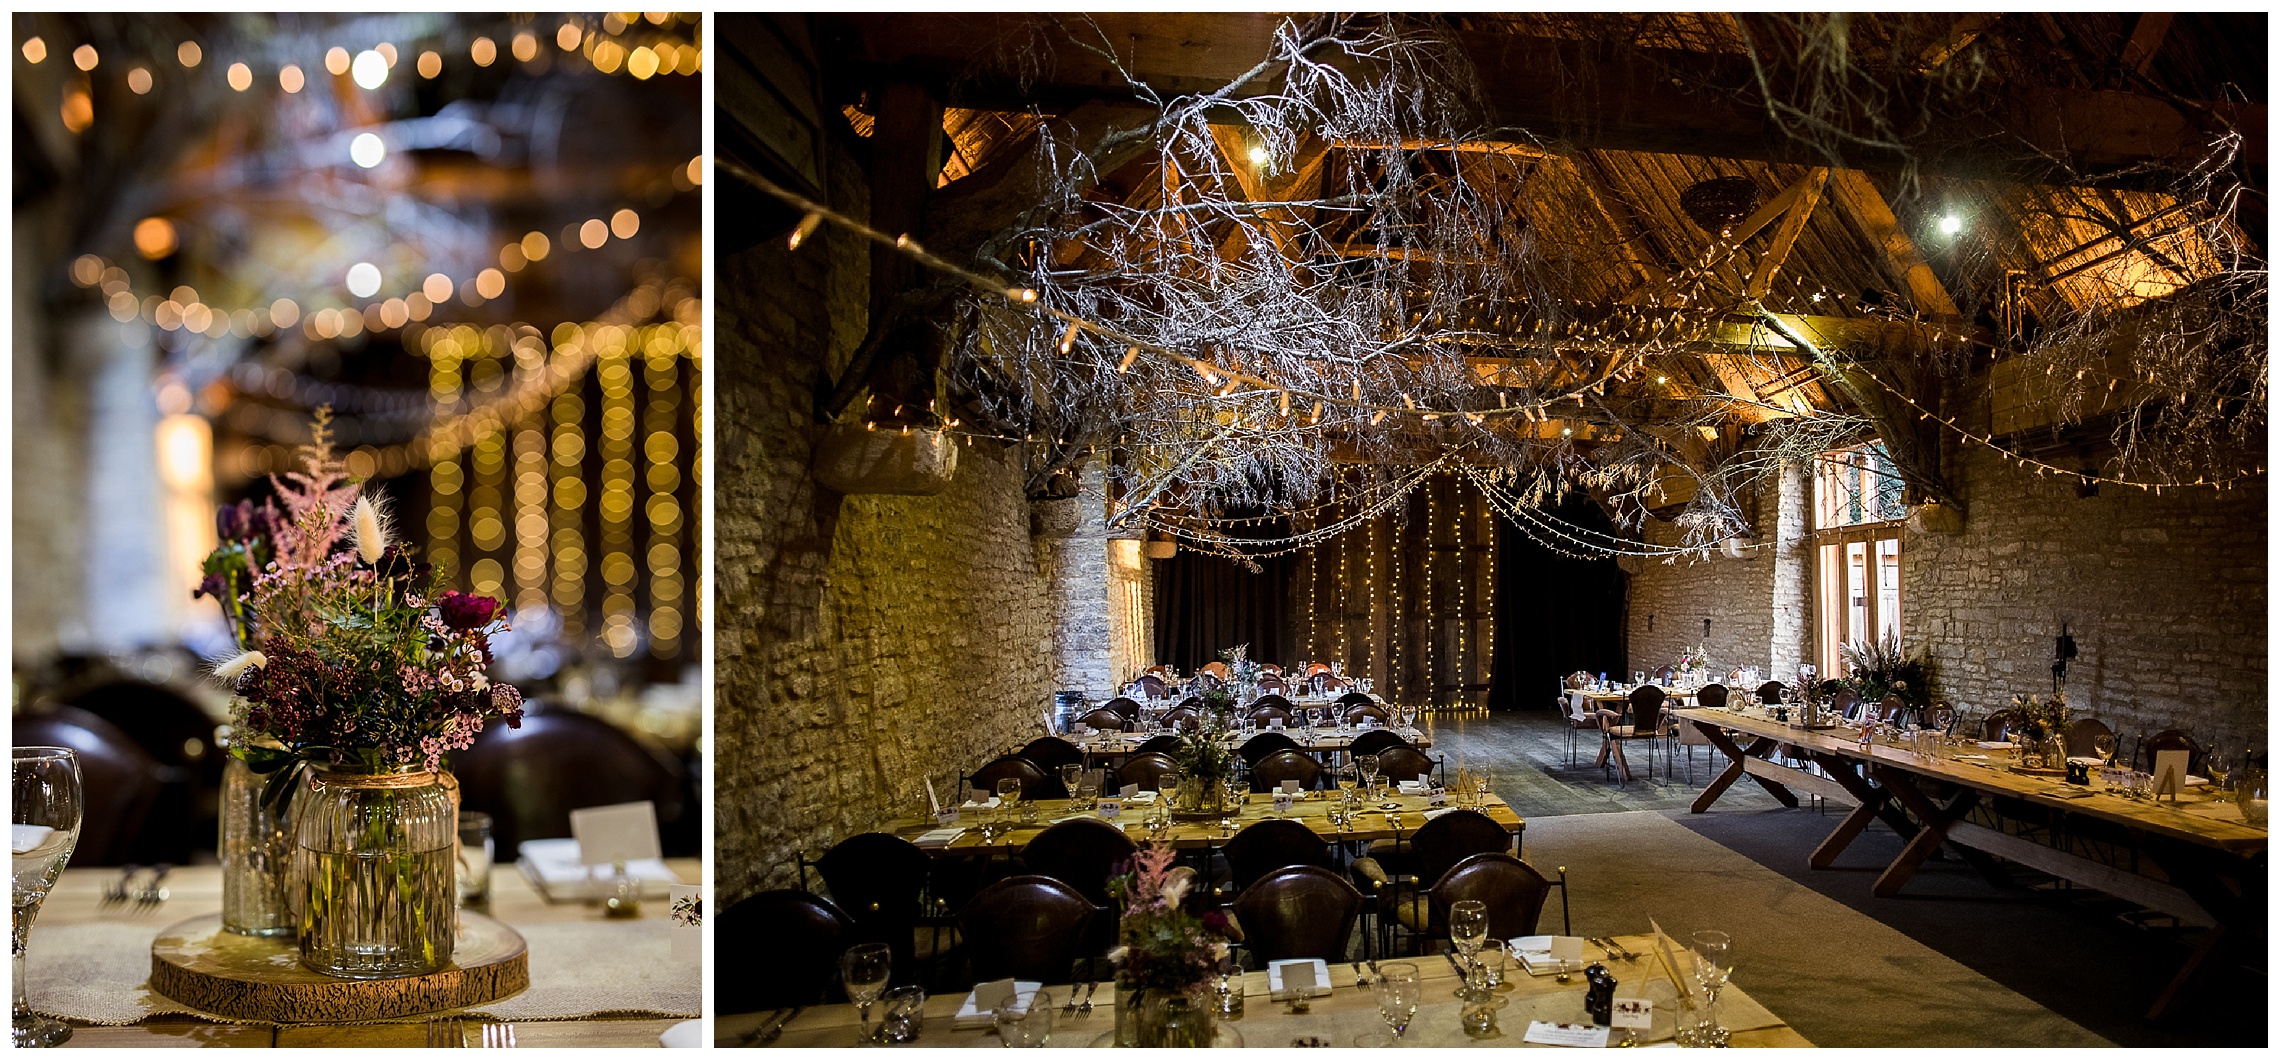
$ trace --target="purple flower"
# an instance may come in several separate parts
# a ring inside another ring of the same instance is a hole
[[[503,683],[495,683],[490,688],[493,708],[506,720],[509,728],[518,729],[522,714],[523,697],[515,686]]]
[[[193,591],[193,600],[207,595],[221,601],[229,589],[229,581],[226,576],[220,573],[213,573],[205,576]]]
[[[488,625],[496,618],[502,607],[501,601],[495,598],[450,591],[445,593],[439,603],[442,619],[447,626],[459,629],[478,629]]]

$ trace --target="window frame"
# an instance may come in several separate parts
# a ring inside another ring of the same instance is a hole
[[[1841,647],[1850,640],[1851,603],[1848,598],[1847,546],[1858,543],[1864,548],[1864,627],[1871,638],[1884,626],[1879,545],[1885,541],[1893,542],[1894,563],[1893,608],[1889,627],[1904,641],[1907,606],[1902,533],[1904,513],[1892,517],[1822,526],[1832,507],[1825,491],[1840,483],[1845,471],[1830,471],[1832,465],[1863,477],[1877,475],[1897,483],[1897,475],[1878,471],[1873,466],[1842,459],[1846,454],[1867,452],[1879,443],[1875,439],[1822,453],[1816,460],[1813,478],[1813,527],[1809,540],[1814,549],[1815,659],[1823,679],[1842,676]],[[1886,483],[1864,484],[1861,489],[1882,489]],[[1865,508],[1872,513],[1882,505]]]

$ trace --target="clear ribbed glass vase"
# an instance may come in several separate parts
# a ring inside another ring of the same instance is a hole
[[[436,971],[451,960],[456,925],[456,800],[447,775],[415,770],[363,774],[315,767],[295,809],[296,857],[304,902],[298,925],[302,965],[320,973],[352,979],[396,978]]]
[[[290,799],[264,807],[262,798],[271,777],[257,773],[233,756],[226,762],[222,788],[218,854],[223,872],[223,925],[229,931],[243,935],[268,937],[292,935],[297,929],[292,887],[295,841],[290,820]]]

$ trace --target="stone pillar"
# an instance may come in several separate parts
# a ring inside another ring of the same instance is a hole
[[[1080,474],[1081,491],[1077,502],[1081,515],[1074,535],[1050,541],[1049,590],[1054,608],[1054,680],[1056,689],[1083,690],[1098,695],[1110,694],[1118,677],[1111,667],[1112,619],[1108,542],[1106,536],[1103,473],[1097,462],[1089,463]]]
[[[70,647],[100,652],[117,652],[157,646],[170,640],[191,586],[170,584],[166,549],[164,495],[159,473],[156,435],[159,413],[152,387],[157,355],[148,326],[138,321],[120,323],[101,313],[89,313],[62,325],[68,369],[86,379],[87,399],[85,499],[87,516],[83,562],[84,627]]]
[[[1792,684],[1799,666],[1811,660],[1812,620],[1810,518],[1811,492],[1806,466],[1786,463],[1779,472],[1773,583],[1770,659],[1773,679]]]

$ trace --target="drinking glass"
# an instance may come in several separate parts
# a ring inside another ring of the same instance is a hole
[[[2110,733],[2098,733],[2093,735],[2092,746],[2095,754],[2102,760],[2110,766],[2113,760],[2117,747],[2116,738]]]
[[[1054,1021],[1054,1015],[1050,996],[1041,988],[1025,1006],[1018,996],[994,1009],[994,1020],[1003,1046],[1027,1048],[1043,1047],[1048,1044]]]
[[[1700,1045],[1721,1046],[1727,1042],[1730,1033],[1717,1022],[1714,1007],[1720,990],[1732,973],[1731,938],[1726,932],[1712,930],[1694,932],[1691,937],[1695,956],[1695,978],[1705,993],[1704,1022],[1697,1030]]]
[[[1493,773],[1488,767],[1480,767],[1475,770],[1473,777],[1477,807],[1485,809],[1488,805],[1493,794]]]
[[[1379,760],[1377,755],[1370,754],[1355,756],[1354,761],[1360,770],[1363,782],[1368,786],[1374,788],[1379,774]]]
[[[1448,915],[1448,925],[1452,946],[1458,951],[1463,963],[1469,966],[1474,963],[1474,955],[1485,941],[1488,931],[1488,913],[1485,903],[1475,900],[1465,900],[1451,904]],[[1468,974],[1454,996],[1468,999],[1474,992]]]
[[[83,807],[81,770],[75,752],[62,747],[14,747],[12,758],[11,828],[13,997],[12,1042],[17,1048],[58,1046],[71,1038],[72,1028],[58,1021],[34,1013],[28,1008],[25,963],[29,931],[44,900],[73,851],[81,828]]]
[[[918,985],[902,985],[886,991],[882,997],[883,1010],[880,1040],[895,1044],[904,1044],[917,1040],[921,1033],[924,1022],[924,1006],[928,996]]]
[[[1490,938],[1483,941],[1474,956],[1475,962],[1482,971],[1484,987],[1489,990],[1498,990],[1504,986],[1503,973],[1508,957],[1506,940]]]
[[[886,944],[866,943],[849,948],[841,957],[840,968],[844,988],[851,1002],[859,1007],[860,1041],[867,1044],[874,1039],[869,1023],[871,1007],[881,996],[887,985],[891,968],[891,951]]]
[[[1390,1036],[1375,1034],[1365,1035],[1356,1043],[1365,1047],[1380,1047],[1400,1044],[1409,1023],[1415,1014],[1421,999],[1421,986],[1416,965],[1408,962],[1386,962],[1371,987],[1381,1017],[1392,1032]]]
[[[997,781],[996,792],[1000,802],[1000,809],[1010,822],[1011,816],[1018,808],[1022,799],[1022,782],[1017,778],[1004,778]]]
[[[2220,793],[2226,790],[2226,780],[2231,771],[2229,759],[2219,746],[2213,745],[2205,757],[2204,767],[2210,778],[2213,793]]]
[[[1069,763],[1061,766],[1059,770],[1064,790],[1074,797],[1079,787],[1079,778],[1082,771],[1081,765],[1076,763]]]
[[[1354,797],[1353,793],[1361,784],[1360,768],[1357,762],[1350,762],[1336,771],[1336,780],[1342,796],[1342,801],[1351,802]]]

